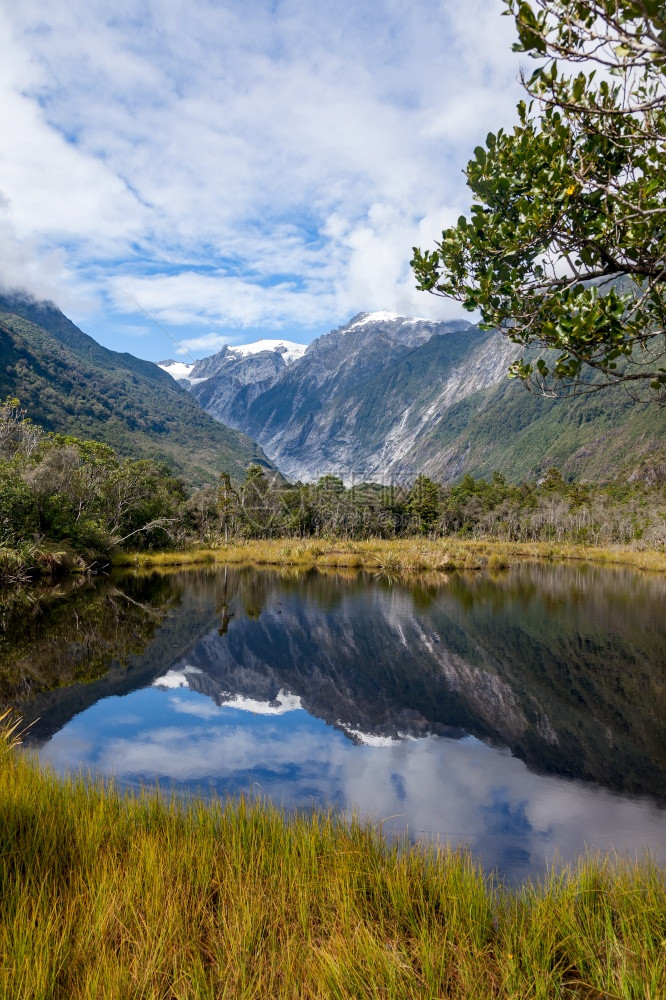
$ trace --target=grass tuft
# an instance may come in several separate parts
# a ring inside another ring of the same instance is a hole
[[[25,730],[21,728],[22,724],[22,720],[19,716],[15,716],[12,709],[9,708],[0,713],[0,753],[5,753],[15,749],[22,744],[22,735]]]

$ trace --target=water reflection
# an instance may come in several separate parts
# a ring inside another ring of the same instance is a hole
[[[457,576],[414,584],[309,573],[283,576],[249,571],[213,571],[113,582],[139,606],[159,606],[166,616],[141,654],[125,656],[125,665],[88,685],[49,693],[50,701],[34,731],[43,756],[64,770],[86,766],[130,784],[157,779],[185,790],[254,791],[291,806],[329,805],[363,813],[390,828],[407,828],[413,836],[463,840],[487,862],[513,877],[537,870],[556,852],[568,859],[585,848],[664,849],[666,652],[662,630],[665,588],[663,579],[590,569],[524,567],[497,578]]]
[[[48,702],[48,692],[82,682],[89,682],[106,674],[113,663],[125,664],[131,655],[143,652],[163,620],[169,607],[180,599],[168,580],[156,578],[138,584],[127,578],[121,587],[106,579],[96,580],[86,577],[77,577],[56,586],[17,589],[0,595],[0,707],[13,706],[30,719],[36,717],[36,699],[46,694],[38,706],[42,709]]]

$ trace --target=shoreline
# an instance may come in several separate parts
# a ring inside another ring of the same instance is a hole
[[[246,540],[210,547],[204,546],[181,550],[155,552],[145,551],[117,553],[111,559],[111,566],[121,568],[151,568],[222,564],[313,568],[350,569],[417,574],[421,572],[465,570],[499,571],[524,562],[579,562],[596,565],[631,568],[649,572],[666,573],[666,551],[642,550],[622,545],[598,547],[569,543],[533,542],[508,542],[492,540],[466,540],[447,538],[435,540],[413,539],[351,541],[343,539],[282,539]]]
[[[0,993],[22,998],[48,996],[79,1000],[95,995],[144,998],[299,997],[309,1000],[382,997],[409,1000],[435,996],[447,1000],[507,1000],[531,996],[658,997],[666,991],[663,930],[666,917],[665,871],[647,858],[639,863],[608,856],[590,857],[514,889],[503,886],[459,849],[390,844],[369,826],[317,811],[288,817],[269,803],[238,800],[178,803],[150,789],[123,796],[113,786],[59,775],[38,765],[34,757],[11,748],[11,734],[0,726],[0,966]]]
[[[523,563],[578,563],[635,570],[661,574],[666,574],[666,550],[644,549],[626,545],[592,546],[566,542],[517,542],[492,539],[462,539],[449,536],[441,539],[405,538],[391,540],[376,538],[359,541],[341,538],[326,539],[308,538],[244,539],[228,543],[192,546],[180,549],[119,551],[108,555],[98,554],[89,565],[63,542],[59,551],[46,550],[25,557],[20,550],[0,549],[0,599],[15,589],[40,585],[56,585],[68,579],[92,577],[111,568],[134,569],[175,569],[180,567],[222,565],[357,571],[365,570],[376,573],[411,575],[460,571],[502,571]]]

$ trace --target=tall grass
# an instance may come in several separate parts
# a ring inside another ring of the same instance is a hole
[[[147,792],[131,798],[81,779],[61,781],[0,740],[0,997],[24,1000],[235,998],[397,998],[463,998],[467,1000],[617,997],[648,1000],[666,997],[666,890],[662,873],[654,866],[588,861],[514,893],[496,886],[464,853],[387,844],[370,828],[316,812],[288,818],[267,804],[178,802]]]
[[[654,550],[641,550],[627,546],[598,547],[564,543],[526,542],[508,542],[493,540],[467,540],[452,538],[433,540],[416,538],[409,539],[353,541],[342,539],[276,539],[236,541],[213,548],[198,548],[160,552],[126,552],[115,555],[113,561],[116,566],[152,567],[217,563],[278,566],[313,566],[413,573],[432,571],[503,569],[520,562],[542,560],[582,561],[608,565],[632,566],[639,569],[666,572],[666,552]]]
[[[13,714],[12,709],[7,709],[0,713],[0,753],[15,749],[20,745],[22,741],[21,736],[22,732],[21,725],[21,719]]]

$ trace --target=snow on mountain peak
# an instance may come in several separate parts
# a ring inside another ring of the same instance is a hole
[[[307,349],[307,345],[285,340],[275,340],[263,339],[253,343],[242,345],[229,345],[228,350],[234,354],[241,356],[259,353],[263,351],[272,351],[281,354],[287,364],[301,357]]]
[[[273,352],[279,354],[288,365],[302,357],[307,349],[307,345],[286,340],[264,339],[252,343],[240,345],[229,345],[221,350],[232,358],[238,359],[263,352]],[[169,360],[157,364],[176,380],[188,380],[192,386],[206,380],[202,378],[192,378],[191,373],[196,364]]]
[[[384,310],[367,313],[361,313],[351,321],[347,326],[348,329],[354,328],[378,322],[393,322],[399,320],[405,320],[404,316]]]
[[[189,379],[190,373],[194,365],[193,363],[187,364],[183,362],[178,362],[171,360],[159,363],[157,365],[170,375],[176,380],[183,379]]]

